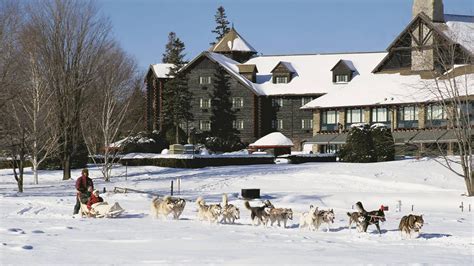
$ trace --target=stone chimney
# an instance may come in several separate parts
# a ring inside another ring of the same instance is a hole
[[[423,12],[434,22],[444,22],[444,10],[443,1],[441,0],[414,0],[413,5],[413,11],[412,18],[416,17],[419,13]]]
[[[433,48],[434,42],[433,35],[428,36],[429,30],[423,25],[413,30],[412,34],[420,41],[424,39],[424,43],[421,45],[417,44],[413,39],[412,43],[411,62],[411,69],[414,71],[429,71],[434,70],[434,52]],[[444,11],[443,4],[442,0],[414,0],[413,7],[413,18],[422,12],[430,18],[432,22],[444,22]]]

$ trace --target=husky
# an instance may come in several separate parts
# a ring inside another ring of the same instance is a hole
[[[363,231],[362,230],[362,224],[365,220],[365,216],[361,214],[363,213],[357,212],[351,212],[353,213],[347,212],[347,214],[349,218],[349,223],[348,227],[350,231],[352,229],[352,225],[353,223],[355,224],[358,231],[359,232]]]
[[[247,209],[251,211],[251,218],[253,225],[257,225],[255,224],[256,220],[258,222],[257,226],[261,224],[266,225],[269,217],[269,213],[267,213],[265,209],[268,208],[274,208],[274,207],[269,200],[265,200],[263,206],[255,207],[251,207],[248,201],[245,201],[245,206]]]
[[[273,226],[274,222],[277,221],[277,225],[280,226],[281,226],[280,222],[283,221],[284,227],[285,229],[288,219],[291,220],[293,219],[293,212],[291,208],[270,208],[269,213],[269,219],[271,223],[271,226]]]
[[[199,197],[196,201],[196,202],[198,206],[198,218],[201,220],[206,220],[212,223],[212,222],[217,223],[218,219],[222,212],[222,207],[218,204],[213,204],[207,205],[203,198]]]
[[[171,213],[173,214],[173,219],[177,220],[182,213],[185,207],[186,203],[187,202],[183,199],[179,198],[173,198],[169,196],[165,196],[165,197],[161,199],[157,197],[154,197],[152,201],[151,208],[151,213],[155,218],[159,218],[161,214],[161,216],[166,217]]]
[[[228,201],[227,194],[223,194],[222,199],[222,216],[221,223],[235,223],[235,219],[240,219],[240,212],[239,208],[238,208],[232,204],[228,204]]]
[[[409,214],[411,215],[403,216],[402,218],[399,225],[399,229],[401,233],[402,238],[407,237],[412,238],[412,233],[415,237],[415,238],[419,236],[420,231],[424,224],[424,221],[422,215],[415,215]]]
[[[316,224],[318,211],[318,207],[314,207],[313,205],[310,205],[310,210],[307,212],[305,212],[301,215],[299,227],[300,228],[308,227],[310,231],[314,231],[316,228]]]
[[[357,202],[356,205],[357,208],[365,218],[365,220],[361,223],[362,225],[362,230],[363,232],[367,232],[367,230],[368,226],[374,224],[378,231],[380,235],[381,233],[379,222],[385,222],[384,206],[382,205],[379,210],[376,210],[368,212],[365,210],[361,202]]]
[[[319,230],[320,225],[323,223],[325,223],[327,227],[327,231],[328,233],[330,229],[329,228],[330,224],[334,223],[335,215],[333,209],[329,210],[321,210],[317,212],[316,227],[317,230]]]

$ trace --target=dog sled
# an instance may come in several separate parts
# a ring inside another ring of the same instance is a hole
[[[80,210],[83,217],[104,218],[115,218],[121,215],[125,210],[120,206],[118,202],[116,202],[112,205],[110,205],[106,202],[99,202],[91,205],[91,209],[89,210],[86,204],[81,203],[81,210]]]

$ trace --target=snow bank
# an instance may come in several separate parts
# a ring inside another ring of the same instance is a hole
[[[293,146],[293,142],[288,138],[281,133],[279,132],[273,132],[257,140],[256,142],[249,145],[251,147],[259,147],[272,146],[270,147],[276,146],[280,146],[289,147]]]

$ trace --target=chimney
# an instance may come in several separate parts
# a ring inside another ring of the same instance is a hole
[[[419,13],[423,12],[434,22],[444,22],[444,12],[443,1],[441,0],[414,0],[413,5],[413,11],[412,18],[416,17]]]

